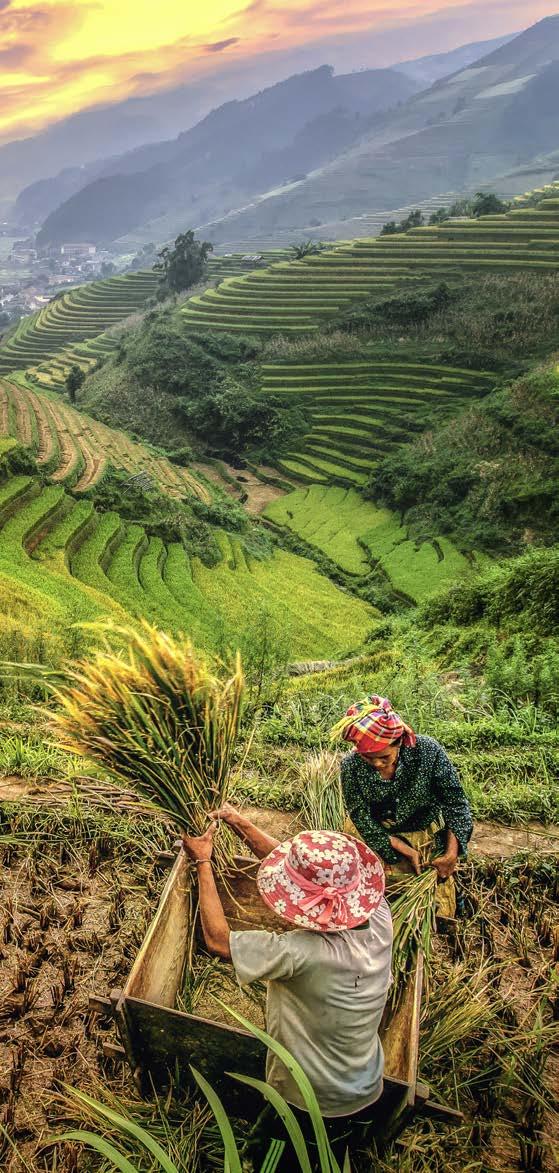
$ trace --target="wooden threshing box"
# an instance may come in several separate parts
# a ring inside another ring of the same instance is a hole
[[[123,990],[112,991],[110,1003],[125,1054],[143,1094],[166,1088],[172,1078],[179,1085],[193,1085],[189,1064],[201,1071],[222,1098],[228,1111],[246,1118],[256,1116],[263,1106],[259,1096],[247,1097],[246,1089],[226,1074],[231,1071],[264,1078],[265,1048],[254,1036],[240,1028],[174,1009],[185,969],[192,914],[189,860],[182,849],[176,858],[155,915]],[[394,1138],[417,1111],[447,1119],[460,1119],[461,1115],[430,1100],[428,1087],[417,1080],[420,1005],[422,989],[422,966],[421,961],[408,985],[398,1011],[381,1031],[385,1057],[384,1114],[383,1139]],[[236,861],[239,869],[231,879],[229,890],[219,885],[226,915],[233,930],[265,928],[276,931],[290,931],[285,923],[261,902],[255,883],[258,862],[241,857]],[[107,1004],[105,999],[92,998],[93,1007]]]

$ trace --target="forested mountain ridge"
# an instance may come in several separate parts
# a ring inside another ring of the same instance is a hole
[[[404,106],[378,119],[374,127],[335,159],[320,168],[294,189],[275,195],[214,229],[215,240],[238,240],[260,233],[270,238],[273,232],[316,222],[324,224],[368,212],[372,208],[390,208],[421,201],[441,192],[471,190],[490,184],[513,167],[529,166],[543,153],[555,151],[559,137],[559,112],[556,100],[556,63],[559,58],[559,15],[539,22],[490,54],[411,98]]]
[[[331,67],[327,66],[289,78],[243,101],[231,101],[211,112],[199,123],[173,141],[143,147],[106,166],[99,178],[70,198],[48,217],[38,236],[39,245],[65,239],[110,240],[175,208],[182,207],[182,219],[186,214],[201,220],[228,210],[229,201],[245,202],[250,195],[320,163],[358,136],[362,119],[368,119],[374,111],[394,105],[418,91],[418,83],[394,70],[371,70],[335,77]],[[343,116],[333,140],[328,117],[339,120]]]

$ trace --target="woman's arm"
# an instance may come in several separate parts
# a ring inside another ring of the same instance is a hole
[[[227,803],[222,807],[212,812],[210,817],[215,820],[221,820],[228,824],[231,828],[250,848],[259,860],[265,858],[278,845],[280,841],[268,835],[257,827],[236,808]]]
[[[456,770],[444,750],[440,746],[434,763],[432,779],[433,789],[438,799],[447,834],[446,847],[444,853],[432,861],[438,872],[441,879],[446,879],[456,870],[458,858],[467,854],[467,846],[473,830],[473,823],[470,805],[460,781]]]
[[[204,835],[196,837],[183,836],[183,846],[190,858],[195,862],[198,877],[200,916],[205,943],[209,951],[227,960],[231,960],[230,941],[230,929],[215,882],[211,858],[213,850],[213,836],[217,825],[213,822]]]

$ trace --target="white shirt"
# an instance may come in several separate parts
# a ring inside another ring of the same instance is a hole
[[[391,980],[392,923],[388,906],[384,899],[364,928],[329,933],[297,929],[283,934],[260,931],[232,932],[230,938],[232,960],[239,983],[245,985],[257,980],[267,981],[267,1032],[287,1048],[306,1073],[315,1091],[322,1114],[329,1117],[353,1114],[375,1102],[382,1092],[384,1058],[378,1031]],[[298,1087],[285,1066],[272,1052],[268,1052],[266,1078],[292,1105],[305,1109]]]

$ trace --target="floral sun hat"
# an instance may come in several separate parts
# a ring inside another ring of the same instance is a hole
[[[381,861],[365,844],[349,835],[326,831],[305,831],[277,846],[262,862],[257,875],[257,886],[262,898],[278,915],[302,928],[325,932],[334,932],[355,927],[366,922],[379,905],[385,889],[384,871]]]

